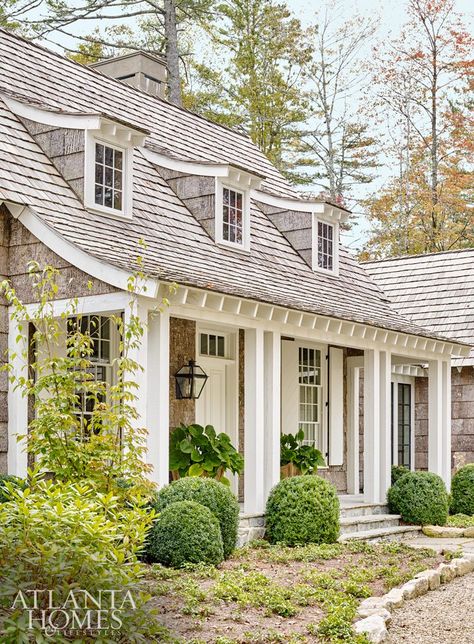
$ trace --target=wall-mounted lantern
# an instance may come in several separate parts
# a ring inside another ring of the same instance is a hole
[[[196,364],[194,360],[190,360],[188,364],[180,368],[175,374],[176,386],[176,399],[198,399],[200,396],[208,378],[208,376],[200,366]]]

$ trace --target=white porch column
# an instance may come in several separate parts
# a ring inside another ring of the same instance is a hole
[[[245,414],[244,455],[245,460],[244,479],[244,513],[249,514],[264,513],[265,504],[264,467],[264,339],[263,328],[245,329],[245,390],[244,394]]]
[[[265,359],[264,366],[265,410],[264,463],[264,491],[265,503],[271,489],[280,479],[280,453],[281,411],[281,335],[277,332],[264,332],[264,345]]]
[[[431,360],[428,364],[428,470],[444,477],[443,458],[443,401],[446,394],[443,390],[443,364],[441,360]]]
[[[169,344],[169,312],[166,308],[163,312],[149,314],[148,322],[147,393],[146,408],[148,433],[147,450],[147,462],[153,465],[152,480],[162,486],[168,484],[169,480],[169,386],[170,380],[169,367],[170,363],[169,358],[170,349]]]
[[[347,489],[349,494],[359,494],[360,488],[359,475],[359,412],[360,396],[359,392],[360,382],[360,368],[352,364],[353,358],[347,358],[348,372],[348,413],[347,450]]]
[[[27,473],[27,447],[25,439],[18,441],[17,436],[26,434],[28,425],[28,398],[22,395],[22,390],[8,382],[8,448],[7,461],[8,473],[24,478]],[[13,375],[17,377],[27,376],[28,323],[21,324],[16,320],[9,319],[8,349],[10,356],[15,355],[10,360]]]
[[[380,421],[379,425],[380,429],[380,487],[379,498],[381,502],[385,501],[387,492],[391,484],[391,463],[392,465],[391,443],[391,355],[389,351],[380,351]]]
[[[364,501],[371,503],[379,502],[380,478],[380,429],[379,425],[380,411],[380,354],[378,350],[365,350],[364,355]]]
[[[451,377],[451,359],[443,362],[443,478],[449,492],[451,484],[451,446],[452,430],[451,426],[452,416],[452,400]]]

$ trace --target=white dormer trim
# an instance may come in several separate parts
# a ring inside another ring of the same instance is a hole
[[[60,128],[95,131],[98,135],[107,137],[112,136],[119,142],[131,147],[143,146],[147,135],[145,132],[125,123],[121,123],[103,115],[95,113],[70,113],[41,108],[28,103],[17,100],[6,94],[2,93],[1,95],[8,108],[17,116],[45,125]]]
[[[335,221],[331,221],[316,214],[313,214],[312,221],[312,268],[314,272],[322,273],[327,275],[338,276],[339,274],[339,236],[340,232],[339,222]],[[318,260],[318,222],[322,222],[333,227],[333,252],[332,256],[333,260],[333,269],[331,270],[320,267]]]
[[[84,176],[84,204],[85,208],[92,211],[106,214],[116,218],[131,220],[133,213],[133,157],[134,147],[121,142],[115,135],[114,130],[111,129],[107,132],[92,130],[86,130],[85,135]],[[121,151],[123,155],[122,209],[120,210],[95,203],[95,158],[96,144],[101,144]]]
[[[217,244],[229,248],[242,252],[250,252],[250,230],[251,226],[250,215],[250,184],[248,176],[244,176],[239,172],[228,177],[222,178],[216,176],[215,187],[215,239]],[[231,242],[223,238],[223,191],[225,187],[242,193],[243,197],[243,214],[242,237],[242,243]]]
[[[292,210],[302,212],[309,212],[315,214],[320,218],[330,223],[337,222],[343,222],[347,220],[351,213],[344,209],[323,201],[317,200],[310,200],[287,197],[285,197],[254,189],[251,195],[252,199],[268,205],[280,208],[283,210]]]
[[[231,164],[225,163],[214,163],[182,160],[174,158],[144,147],[140,151],[146,160],[156,165],[185,174],[212,177],[221,178],[225,178],[248,188],[259,188],[264,178]]]

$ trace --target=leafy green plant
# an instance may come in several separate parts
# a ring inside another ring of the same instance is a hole
[[[203,563],[216,565],[222,562],[224,558],[223,545],[219,522],[208,508],[193,501],[184,500],[173,503],[164,508],[156,520],[147,537],[147,556],[150,561],[177,568],[183,566],[187,563]]]
[[[308,475],[288,478],[281,481],[270,492],[266,508],[266,534],[271,543],[282,543],[293,546],[310,543],[332,543],[336,541],[339,534],[339,502],[335,487],[325,480],[317,476]]]
[[[303,475],[316,473],[318,467],[326,465],[325,461],[321,452],[313,446],[303,444],[304,436],[304,431],[300,430],[296,435],[290,434],[282,434],[280,441],[281,445],[280,460],[281,467],[290,463],[294,465],[299,471]]]
[[[474,516],[464,514],[460,513],[453,515],[449,516],[447,521],[447,525],[453,527],[462,527],[460,528],[474,527]]]
[[[430,472],[420,471],[416,472],[409,472],[400,477],[395,484],[389,489],[387,497],[390,510],[401,515],[405,522],[420,525],[445,525],[448,517],[448,495],[443,480],[437,475]]]
[[[229,481],[224,475],[227,470],[235,474],[239,474],[243,471],[244,459],[233,446],[228,435],[224,433],[217,434],[214,428],[209,425],[203,427],[197,424],[187,425],[182,424],[173,430],[170,437],[170,469],[180,477],[207,477],[216,479],[228,485]]]
[[[47,641],[39,626],[41,620],[34,620],[39,629],[27,631],[23,640],[23,622],[25,615],[20,602],[12,608],[19,589],[27,596],[27,591],[38,591],[39,608],[45,610],[47,616],[51,612],[47,602],[47,590],[54,589],[54,605],[63,605],[70,592],[88,591],[93,597],[102,591],[106,603],[110,597],[105,591],[119,589],[122,596],[129,590],[137,607],[135,611],[128,603],[121,616],[123,623],[120,633],[124,641],[162,641],[157,634],[160,630],[147,604],[150,598],[140,590],[139,582],[145,569],[136,559],[153,516],[144,507],[125,508],[118,497],[103,493],[86,483],[42,480],[36,472],[32,472],[29,488],[23,489],[10,482],[5,483],[9,493],[9,501],[0,504],[0,560],[2,564],[0,568],[0,629],[2,642]],[[107,603],[103,608],[111,608]]]
[[[460,468],[454,475],[452,479],[451,490],[451,510],[452,514],[464,514],[474,516],[474,464],[469,464]]]
[[[228,558],[235,548],[236,544],[239,518],[239,503],[229,487],[213,479],[194,477],[185,477],[166,486],[157,493],[153,506],[156,512],[160,513],[164,508],[175,502],[185,500],[195,501],[207,507],[219,521],[223,543],[224,557]]]
[[[0,503],[8,501],[10,497],[10,487],[5,485],[8,482],[12,483],[15,487],[19,487],[23,490],[27,485],[25,480],[15,476],[11,475],[0,475]]]
[[[410,471],[408,468],[402,465],[392,465],[391,470],[391,485],[394,485],[397,481],[400,478],[405,474]]]
[[[124,494],[138,485],[145,493],[150,492],[147,474],[150,468],[145,459],[147,429],[139,426],[139,414],[136,407],[137,375],[142,369],[134,357],[141,343],[144,329],[138,313],[136,292],[140,287],[143,274],[139,271],[129,279],[129,309],[126,316],[110,316],[110,324],[116,326],[119,339],[119,351],[112,363],[116,376],[113,384],[94,379],[93,374],[94,364],[92,360],[94,342],[92,330],[83,330],[77,299],[70,299],[61,315],[54,316],[53,302],[58,292],[58,270],[50,266],[41,269],[35,262],[28,267],[36,304],[32,310],[23,304],[15,290],[8,281],[1,282],[0,289],[10,306],[12,319],[16,320],[20,334],[31,328],[30,347],[10,352],[8,370],[11,385],[34,402],[34,418],[28,425],[27,446],[29,454],[42,470],[53,474],[57,481],[90,481],[101,490]],[[77,410],[81,399],[86,399],[92,410],[86,433]],[[115,485],[118,479],[125,479],[131,484],[128,489]],[[19,372],[14,370],[12,364],[22,360],[25,368]],[[17,439],[26,438],[26,434]]]

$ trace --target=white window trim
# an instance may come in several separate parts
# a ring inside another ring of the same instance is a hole
[[[322,273],[328,275],[339,276],[339,223],[333,220],[329,220],[313,214],[312,235],[312,263],[313,271]],[[320,222],[332,226],[333,230],[333,269],[331,270],[322,268],[318,266],[318,223]]]
[[[237,357],[237,352],[235,346],[237,341],[236,337],[237,333],[232,330],[219,328],[220,327],[211,327],[196,325],[196,356],[198,356],[195,361],[199,362],[199,359],[215,359],[219,361],[232,363],[236,361]],[[200,338],[201,334],[224,336],[225,352],[225,356],[217,356],[205,354],[202,354],[200,350]]]
[[[411,408],[410,413],[411,417],[410,454],[411,470],[415,471],[415,381],[412,376],[394,375],[391,380],[393,384],[393,398],[391,402],[392,408],[393,430],[392,453],[392,458],[394,465],[398,465],[398,384],[406,384],[410,385],[411,391],[410,397],[411,403]]]
[[[328,433],[328,392],[329,388],[328,381],[328,362],[327,358],[328,352],[328,345],[324,344],[319,344],[309,341],[295,341],[295,347],[298,353],[300,348],[306,348],[318,350],[321,354],[321,425],[322,445],[317,447],[321,452],[326,462],[326,466],[319,466],[319,469],[329,469],[329,460],[327,456],[329,452]],[[300,418],[299,417],[299,402],[298,405],[298,413],[297,424],[299,429]],[[296,375],[298,382],[298,397],[299,395],[299,370]]]
[[[93,131],[86,130],[85,136],[84,201],[86,208],[94,212],[104,213],[120,219],[131,219],[133,211],[133,147],[121,145],[114,138],[101,135],[97,136]],[[123,178],[122,209],[120,210],[100,205],[95,203],[95,150],[96,142],[123,152]]]
[[[250,193],[248,187],[243,186],[236,181],[232,181],[227,178],[223,179],[216,177],[215,204],[215,237],[216,243],[225,247],[248,253],[250,250]],[[242,244],[225,240],[223,236],[223,189],[226,188],[240,192],[243,196],[243,211],[242,234]]]

